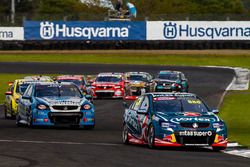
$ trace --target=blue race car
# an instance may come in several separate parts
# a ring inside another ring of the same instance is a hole
[[[134,144],[147,144],[151,148],[159,146],[175,147],[186,146],[193,146],[197,147],[210,146],[217,151],[225,149],[227,146],[227,128],[225,123],[217,116],[218,110],[211,110],[200,98],[193,94],[187,93],[148,93],[141,96],[125,110],[123,125],[122,139],[125,144],[131,143]]]
[[[17,125],[26,124],[31,127],[34,126],[42,126],[67,125],[87,128],[92,129],[95,125],[95,117],[94,108],[93,104],[88,101],[84,96],[76,85],[72,83],[50,83],[41,83],[36,83],[30,84],[20,100],[18,106],[18,113],[16,117],[16,121]]]

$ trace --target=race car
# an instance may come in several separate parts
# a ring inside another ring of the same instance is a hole
[[[61,75],[56,77],[56,81],[61,82],[71,82],[77,85],[85,96],[87,98],[92,100],[93,95],[92,90],[90,86],[88,86],[85,76],[81,75]]]
[[[123,98],[125,90],[124,92],[124,89],[125,85],[124,74],[122,73],[100,73],[100,75],[99,73],[92,84],[93,94],[94,99],[95,98]]]
[[[166,70],[164,71],[160,71],[158,75],[155,80],[156,84],[155,88],[155,92],[169,92],[173,91],[180,92],[188,92],[189,88],[189,86],[187,80],[182,72],[178,71],[172,71]]]
[[[227,128],[225,123],[217,116],[218,110],[211,110],[196,94],[184,93],[154,92],[156,93],[148,93],[141,96],[133,103],[125,109],[123,124],[122,139],[125,144],[131,143],[136,144],[148,145],[150,148],[163,146],[170,147],[177,147],[188,146],[199,147],[210,146],[216,151],[225,149],[227,146]]]
[[[4,105],[5,119],[11,118],[15,118],[16,116],[17,111],[18,101],[21,96],[25,91],[29,84],[35,82],[51,82],[53,81],[50,77],[46,76],[27,76],[22,79],[18,79],[13,82],[9,82],[9,86],[10,84],[9,91],[5,92],[5,100]]]
[[[124,99],[127,100],[134,100],[139,96],[147,92],[153,92],[154,90],[155,84],[152,79],[154,78],[148,73],[144,72],[126,72],[125,75],[125,95]]]
[[[36,83],[30,84],[20,100],[19,101],[18,109],[18,113],[16,117],[16,123],[19,127],[22,124],[26,124],[31,127],[34,126],[47,126],[64,125],[92,129],[95,125],[95,117],[94,108],[93,104],[88,101],[81,92],[79,88],[75,84],[71,83],[59,83],[55,82],[53,83],[47,82],[41,83]]]

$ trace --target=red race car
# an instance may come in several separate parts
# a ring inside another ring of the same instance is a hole
[[[93,97],[95,98],[123,98],[124,94],[125,81],[124,74],[122,73],[100,73],[100,75],[99,73],[92,84],[93,93]]]

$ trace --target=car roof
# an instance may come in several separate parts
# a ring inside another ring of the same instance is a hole
[[[126,72],[125,75],[151,75],[149,73],[145,72]]]
[[[38,85],[59,85],[57,86],[62,85],[76,85],[74,83],[68,82],[59,82],[61,83],[57,82],[36,82],[31,84]]]
[[[107,72],[105,73],[99,73],[98,76],[123,76],[124,74],[125,73],[113,72]]]
[[[57,80],[64,79],[74,80],[77,79],[83,79],[83,76],[81,75],[60,75],[62,76],[57,76]]]
[[[178,74],[183,72],[178,71],[166,70],[162,70],[158,73],[171,73]]]

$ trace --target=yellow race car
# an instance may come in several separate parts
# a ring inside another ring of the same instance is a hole
[[[4,105],[5,119],[11,118],[15,118],[17,113],[18,101],[19,99],[25,91],[30,83],[35,82],[51,82],[53,81],[50,77],[46,76],[27,76],[29,77],[24,77],[24,79],[18,79],[13,82],[9,82],[10,87],[9,88],[7,92],[5,92],[5,100]]]

